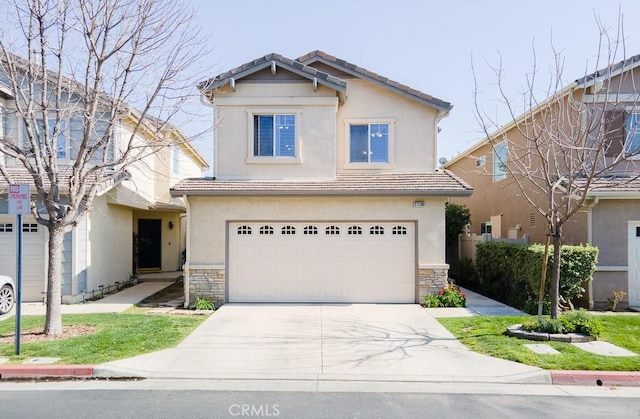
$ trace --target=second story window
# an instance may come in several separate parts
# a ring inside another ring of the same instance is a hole
[[[180,173],[180,150],[178,145],[173,145],[171,151],[172,149],[172,170],[174,175],[179,175]]]
[[[253,128],[254,128],[253,145],[253,155],[256,157],[296,157],[296,114],[275,114],[273,115],[254,115]]]
[[[506,178],[507,174],[507,170],[508,150],[506,141],[496,145],[494,149],[493,160],[493,180],[498,181]]]
[[[349,143],[350,149],[349,158],[351,163],[385,163],[389,162],[389,124],[383,123],[373,123],[371,124],[351,124],[349,132]]]

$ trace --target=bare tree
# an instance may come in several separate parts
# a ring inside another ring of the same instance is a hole
[[[27,171],[35,186],[37,199],[32,200],[31,211],[37,222],[48,229],[47,306],[44,332],[49,335],[62,333],[61,307],[62,246],[64,234],[71,231],[92,208],[95,198],[105,185],[126,175],[129,166],[169,145],[163,132],[190,95],[197,95],[194,86],[198,76],[191,69],[206,52],[198,31],[192,27],[192,10],[179,0],[14,0],[5,6],[8,19],[17,28],[14,33],[4,32],[0,42],[0,82],[10,105],[4,110],[5,134],[0,140],[0,151],[13,166],[0,159],[0,173],[11,183],[17,173]]]
[[[584,77],[566,85],[563,81],[563,56],[554,50],[554,65],[550,79],[541,88],[537,77],[538,69],[534,61],[533,72],[526,77],[526,86],[519,101],[513,101],[506,91],[502,61],[496,66],[490,66],[497,80],[498,98],[510,117],[507,125],[500,125],[479,105],[479,90],[476,78],[474,100],[477,119],[505,173],[517,187],[522,196],[534,209],[545,217],[547,224],[547,237],[553,242],[554,260],[551,288],[552,317],[556,318],[563,302],[559,294],[561,249],[564,225],[589,204],[588,193],[602,178],[624,183],[638,176],[630,158],[640,153],[640,144],[635,136],[636,122],[625,125],[625,111],[636,104],[637,96],[634,74],[638,57],[625,60],[622,30],[612,36],[599,21],[600,43],[593,73],[586,72]]]

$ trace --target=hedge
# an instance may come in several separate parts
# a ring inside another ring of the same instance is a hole
[[[527,300],[538,298],[544,251],[544,245],[537,244],[531,245],[517,245],[500,242],[485,242],[477,245],[476,266],[480,279],[480,291],[486,295],[515,307],[523,308]],[[583,287],[584,282],[591,281],[595,271],[598,253],[598,249],[590,246],[575,246],[563,245],[561,252],[560,281],[560,295],[566,300],[581,297],[585,291]],[[545,299],[548,301],[553,268],[553,246],[550,246],[546,282]]]

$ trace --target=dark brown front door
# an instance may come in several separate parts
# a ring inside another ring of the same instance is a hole
[[[138,219],[138,270],[161,270],[161,219]]]

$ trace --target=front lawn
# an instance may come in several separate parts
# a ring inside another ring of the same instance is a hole
[[[639,355],[632,357],[613,357],[596,355],[582,350],[568,343],[556,342],[537,342],[509,337],[503,334],[508,326],[530,320],[535,320],[535,317],[480,316],[456,318],[442,318],[438,319],[443,325],[471,350],[492,356],[547,369],[572,370],[633,371],[640,371],[640,315],[593,315],[602,322],[603,331],[599,339],[617,345]],[[562,354],[550,355],[537,354],[523,346],[532,343],[545,343],[558,350]]]
[[[82,325],[93,327],[96,331],[90,334],[62,339],[36,342],[21,342],[20,356],[15,356],[14,340],[10,343],[0,344],[0,356],[9,357],[9,362],[17,363],[27,358],[54,357],[61,358],[58,364],[97,364],[138,355],[172,347],[177,344],[205,320],[206,316],[133,314],[86,314],[82,315],[63,315],[63,326]],[[21,324],[22,334],[31,330],[42,330],[44,323],[44,316],[23,316]],[[0,335],[12,334],[15,330],[15,322],[12,320],[0,322]]]

